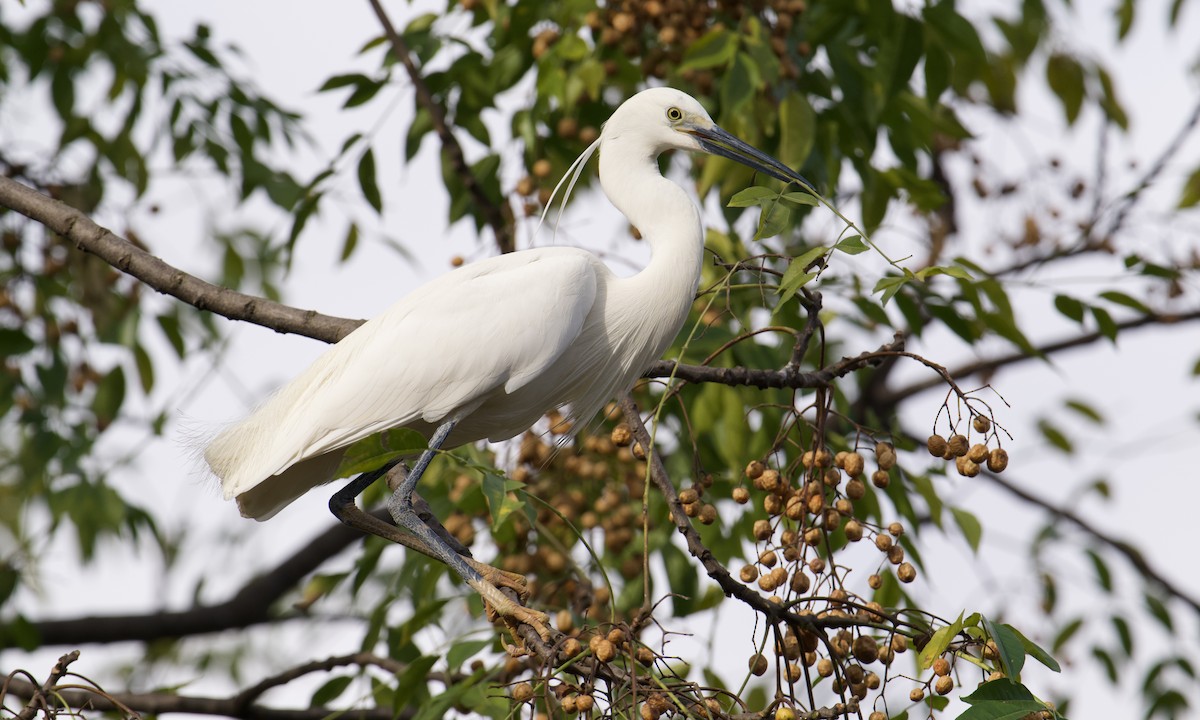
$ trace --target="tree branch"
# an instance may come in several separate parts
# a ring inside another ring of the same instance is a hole
[[[952,377],[959,379],[978,374],[987,374],[1006,366],[1041,357],[1046,357],[1067,350],[1091,344],[1106,337],[1097,331],[1048,343],[1037,348],[1038,354],[1034,354],[1018,351],[988,359],[984,359],[965,364],[949,371]],[[1150,314],[1116,324],[1119,331],[1151,326],[1169,325],[1200,320],[1200,309],[1180,314]],[[941,385],[940,379],[930,379],[889,391],[882,388],[874,402],[880,406],[890,406],[900,403],[912,396]]]
[[[68,240],[78,249],[96,256],[118,269],[138,279],[161,293],[172,296],[199,309],[213,312],[233,320],[245,320],[280,332],[293,333],[334,343],[362,322],[323,315],[311,310],[302,310],[212,284],[175,268],[123,238],[95,223],[83,213],[9,178],[0,176],[0,204],[44,225]]]
[[[501,253],[511,252],[516,248],[510,222],[505,216],[504,208],[488,198],[478,179],[467,164],[461,146],[453,134],[447,121],[445,110],[433,96],[413,59],[412,54],[402,36],[398,33],[378,0],[368,0],[377,17],[392,48],[392,53],[405,69],[414,87],[417,104],[428,113],[434,130],[440,141],[450,167],[471,196],[473,203],[482,215],[494,234],[495,241]]]
[[[992,473],[984,473],[988,480],[1017,497],[1049,512],[1053,517],[1069,522],[1096,540],[1112,549],[1121,555],[1144,577],[1200,614],[1200,600],[1189,595],[1174,584],[1153,567],[1137,547],[1126,541],[1107,534],[1073,512],[1036,496],[1019,487],[1000,476]]]
[[[187,636],[243,628],[272,621],[281,618],[271,612],[272,605],[301,580],[328,559],[364,536],[361,532],[339,523],[330,527],[268,573],[252,580],[227,601],[211,605],[200,605],[184,610],[135,615],[97,616],[60,620],[45,620],[32,623],[42,646],[71,645],[182,638]],[[391,519],[382,508],[374,513],[378,518]]]

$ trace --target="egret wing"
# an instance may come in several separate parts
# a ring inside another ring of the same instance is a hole
[[[496,392],[512,392],[534,381],[575,341],[596,298],[598,262],[584,252],[563,248],[547,248],[542,251],[493,258],[451,273],[421,288],[341,341],[276,397],[291,395],[286,412],[279,412],[278,440],[291,451],[279,454],[276,463],[252,482],[277,474],[297,462],[336,450],[381,430],[420,421],[437,424],[457,414],[466,414]]]

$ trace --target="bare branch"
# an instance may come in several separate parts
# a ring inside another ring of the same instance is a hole
[[[69,665],[78,659],[80,654],[77,649],[60,657],[41,687],[32,686],[36,689],[28,697],[28,702],[21,712],[16,715],[16,720],[33,720],[39,708],[48,708],[53,704],[52,696],[59,681],[67,674]],[[21,684],[20,680],[13,681]]]
[[[1033,359],[1044,358],[1063,351],[1089,345],[1107,337],[1096,331],[1044,344],[1037,348],[1038,354],[1034,354],[1018,351],[993,358],[980,360],[962,365],[949,371],[951,377],[959,379],[978,374],[988,374],[1007,366]],[[1200,310],[1177,314],[1150,314],[1116,324],[1119,331],[1152,326],[1172,325],[1200,320]],[[940,379],[930,379],[890,391],[881,389],[874,402],[884,406],[893,406],[916,394],[938,387],[943,383]]]
[[[1047,510],[1054,518],[1066,521],[1083,531],[1094,539],[1123,556],[1144,577],[1160,587],[1163,591],[1191,607],[1195,612],[1200,613],[1200,599],[1191,596],[1174,584],[1153,567],[1138,548],[1127,541],[1115,537],[1099,529],[1070,510],[1053,504],[1026,491],[1000,476],[990,473],[984,473],[988,480],[1024,501]]]
[[[61,620],[45,620],[33,623],[41,646],[72,645],[126,641],[149,641],[167,638],[171,639],[232,629],[239,629],[283,618],[272,611],[272,605],[307,575],[328,559],[364,536],[359,531],[339,523],[330,527],[268,573],[252,580],[227,601],[211,605],[200,605],[181,611],[168,611],[136,615],[96,616]],[[378,517],[389,518],[384,509],[375,512]]]
[[[280,332],[293,333],[334,343],[362,322],[322,315],[314,311],[302,310],[211,284],[176,268],[95,223],[83,213],[9,178],[0,176],[0,204],[44,225],[68,240],[80,250],[95,255],[114,267],[140,280],[161,293],[175,297],[201,310],[207,310],[231,319],[248,321]]]
[[[505,217],[506,206],[499,205],[488,198],[477,178],[467,164],[461,147],[451,130],[447,121],[445,110],[433,96],[413,58],[412,54],[402,36],[398,33],[378,0],[369,0],[391,46],[393,54],[405,69],[414,87],[417,104],[428,113],[434,130],[440,141],[450,167],[470,194],[474,205],[479,209],[493,233],[497,245],[501,253],[512,252],[515,248],[510,219]]]

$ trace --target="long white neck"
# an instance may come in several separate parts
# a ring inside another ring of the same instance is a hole
[[[651,249],[651,263],[636,277],[652,287],[656,298],[676,306],[682,305],[684,314],[695,294],[703,260],[703,228],[698,208],[686,191],[660,174],[657,162],[659,149],[631,134],[605,138],[600,148],[599,171],[601,185],[607,197],[640,233]]]

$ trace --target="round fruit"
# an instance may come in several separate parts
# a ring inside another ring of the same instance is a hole
[[[974,444],[969,450],[967,454],[967,458],[976,463],[984,463],[989,456],[989,451],[986,445],[982,444]]]
[[[969,449],[968,441],[966,437],[960,434],[955,434],[948,439],[948,450],[955,456],[960,457],[966,455]]]
[[[527,682],[523,682],[513,686],[511,693],[513,700],[519,703],[523,703],[531,700],[534,694],[533,688],[531,684]]]
[[[897,568],[897,576],[900,581],[906,583],[910,583],[915,579],[917,574],[914,566],[907,562],[902,562]]]
[[[1008,454],[1003,448],[995,448],[990,453],[987,459],[987,466],[989,470],[995,473],[1003,472],[1008,467]]]
[[[977,415],[972,419],[972,424],[975,430],[980,433],[987,433],[990,429],[992,423],[988,417],[981,415]]]
[[[927,448],[930,454],[935,457],[943,457],[946,452],[948,444],[945,438],[939,435],[933,434],[927,440]]]
[[[749,660],[749,669],[751,673],[757,676],[761,676],[765,674],[768,668],[768,662],[766,657],[761,654],[754,654]]]

